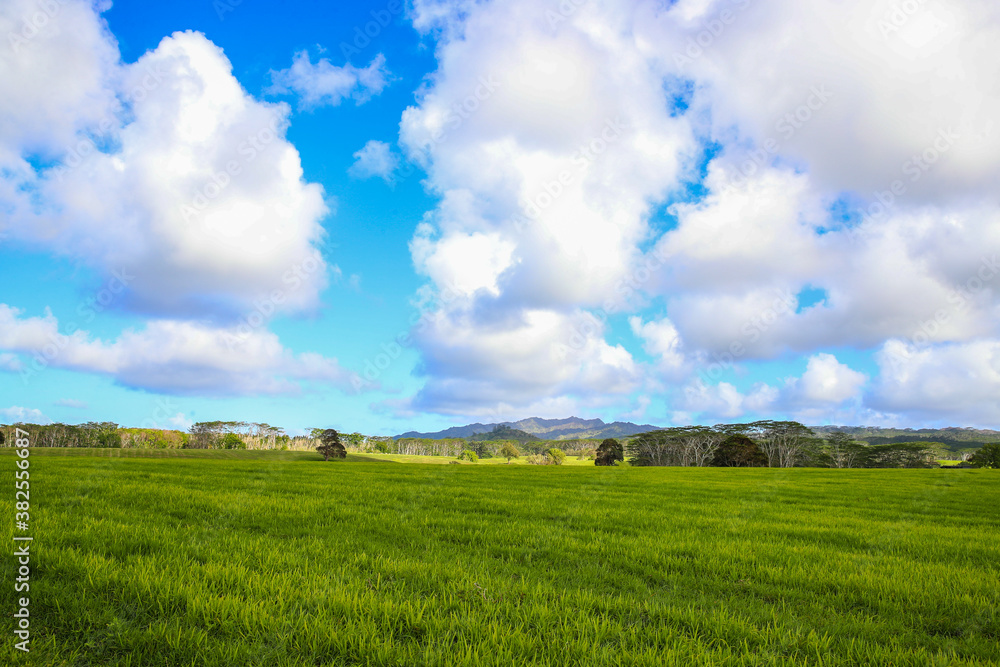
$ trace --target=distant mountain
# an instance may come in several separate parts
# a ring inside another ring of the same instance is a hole
[[[523,443],[541,440],[538,436],[502,424],[496,426],[493,430],[483,433],[479,433],[469,437],[468,440],[473,441],[500,440],[514,440]]]
[[[624,437],[661,428],[650,425],[639,425],[629,422],[615,422],[608,424],[599,419],[582,419],[575,417],[563,419],[542,419],[533,417],[514,422],[507,422],[488,424],[477,423],[465,426],[455,427],[436,432],[428,433],[408,432],[394,437],[398,438],[425,438],[429,439],[470,438],[479,434],[488,433],[498,426],[509,427],[546,440],[602,439],[612,437]]]

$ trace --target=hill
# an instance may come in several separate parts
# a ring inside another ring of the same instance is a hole
[[[818,433],[824,434],[837,430],[844,431],[859,441],[863,441],[870,445],[879,445],[909,442],[929,442],[940,443],[953,452],[965,449],[976,449],[987,443],[1000,443],[1000,431],[985,429],[951,427],[936,429],[885,428],[879,427],[819,426],[811,428]]]

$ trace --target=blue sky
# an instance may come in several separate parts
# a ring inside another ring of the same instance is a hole
[[[1000,60],[987,36],[1000,32],[998,9],[980,0],[902,9],[891,2],[842,2],[806,8],[787,0],[489,2],[466,0],[348,3],[198,1],[169,3],[12,0],[0,14],[0,259],[0,421],[108,421],[172,429],[215,418],[267,422],[296,433],[315,425],[383,435],[460,423],[574,415],[666,425],[782,417],[817,424],[996,427],[1000,422],[999,182],[1000,96],[992,85]]]

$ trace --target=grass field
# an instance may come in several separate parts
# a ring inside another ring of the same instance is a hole
[[[984,470],[805,470],[400,464],[383,457],[351,456],[348,461],[324,463],[311,453],[94,450],[31,450],[32,555],[31,593],[32,651],[27,657],[12,648],[13,558],[6,559],[2,664],[59,665],[869,665],[988,665],[1000,662],[1000,473]],[[12,542],[14,456],[7,450],[1,456],[5,540]]]

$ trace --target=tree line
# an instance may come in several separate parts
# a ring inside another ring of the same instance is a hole
[[[498,439],[478,439],[455,438],[438,440],[364,435],[360,433],[337,433],[337,442],[345,452],[441,456],[470,459],[527,457],[530,463],[559,464],[569,455],[594,460],[596,465],[756,467],[910,468],[934,466],[937,453],[928,443],[905,441],[871,444],[854,439],[851,430],[811,429],[797,422],[764,420],[748,423],[677,427],[661,429],[618,440],[611,438],[600,441],[587,439],[558,441]],[[283,429],[263,423],[236,421],[213,421],[193,423],[188,433],[172,430],[121,427],[112,422],[0,425],[0,446],[13,446],[16,427],[30,431],[32,447],[50,447],[250,449],[315,449],[331,429],[312,429],[308,435],[290,437]],[[985,444],[969,460],[970,465],[1000,468],[1000,444]]]
[[[936,466],[935,451],[924,442],[896,442],[872,445],[857,441],[847,432],[838,430],[819,434],[798,422],[763,420],[744,424],[720,424],[712,427],[702,426],[674,427],[641,434],[626,441],[623,449],[629,464],[636,466],[792,467],[871,468],[916,468]]]

